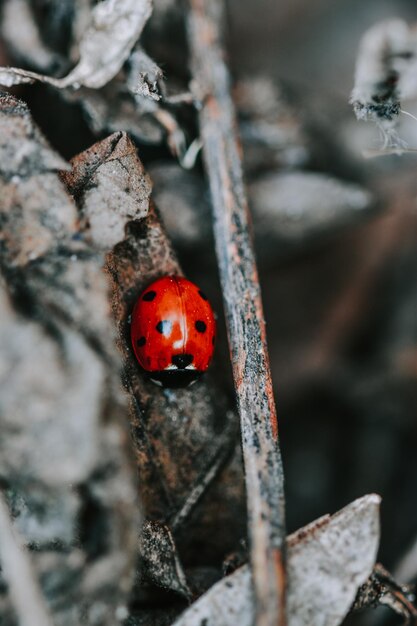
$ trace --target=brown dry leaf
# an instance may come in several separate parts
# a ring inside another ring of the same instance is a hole
[[[167,525],[148,521],[143,525],[140,543],[141,547],[141,571],[145,573],[147,579],[164,588],[169,589],[183,595],[186,599],[191,600],[192,595],[188,585],[187,580],[178,556],[174,540],[171,531]]]
[[[67,166],[48,146],[34,125],[25,105],[9,95],[0,97],[0,189],[0,221],[3,227],[0,251],[0,266],[4,279],[1,290],[0,427],[1,475],[12,517],[26,544],[33,548],[31,559],[56,624],[95,624],[100,614],[101,624],[111,626],[118,622],[117,610],[126,603],[135,572],[139,513],[136,491],[136,478],[127,426],[127,406],[119,387],[120,360],[116,347],[102,256],[84,242],[78,230],[76,208],[60,181],[56,169]],[[10,604],[3,595],[4,585],[0,594],[1,611],[14,623]]]
[[[33,7],[25,0],[5,0],[2,9],[2,23],[1,25],[2,35],[8,46],[18,58],[30,63],[30,67],[35,67],[42,71],[48,72],[53,65],[57,63],[57,54],[50,50],[42,40],[33,12]]]
[[[145,217],[149,208],[149,198],[151,190],[151,184],[137,155],[135,147],[124,133],[119,132],[102,141],[99,152],[95,145],[72,160],[72,172],[63,172],[62,178],[71,194],[79,198],[78,204],[82,218],[82,231],[89,236],[96,248],[107,251],[124,239],[126,222]]]
[[[379,496],[371,494],[356,500],[334,515],[320,518],[287,538],[287,560],[288,582],[287,613],[289,626],[338,626],[347,614],[355,598],[358,587],[366,581],[372,571],[379,542]],[[253,626],[253,601],[250,568],[246,565],[216,584],[176,620],[174,626],[194,626],[198,623],[207,626],[237,626]]]
[[[91,15],[91,23],[82,36],[79,46],[79,61],[72,71],[64,78],[55,78],[16,68],[0,68],[0,84],[8,87],[19,84],[38,81],[50,84],[58,88],[72,87],[76,89],[82,86],[98,89],[103,86],[111,80],[121,68],[139,37],[152,11],[151,0],[104,0],[93,8]]]
[[[244,501],[236,419],[219,387],[207,376],[192,387],[184,390],[160,389],[144,377],[137,364],[131,348],[129,334],[129,318],[134,302],[143,288],[154,279],[165,274],[180,274],[181,270],[152,203],[147,217],[128,221],[125,238],[108,254],[108,270],[113,286],[113,307],[119,334],[119,342],[125,365],[124,380],[131,397],[131,415],[133,439],[141,483],[141,494],[147,518],[153,521],[172,523],[174,529],[174,539],[180,543],[185,561],[194,559],[193,542],[198,542],[203,532],[207,537],[207,550],[200,550],[201,561],[217,558],[219,563],[227,551],[232,550],[245,532]],[[117,133],[76,157],[72,174],[64,174],[82,211],[87,198],[89,203],[100,202],[102,220],[107,223],[107,214],[112,215],[114,211],[113,200],[104,193],[102,170],[107,171],[109,161],[118,164],[116,156],[112,156],[111,145],[116,155],[120,144],[125,151],[134,154],[134,148],[125,134]],[[116,175],[116,187],[130,186],[133,179],[149,198],[149,183],[140,161],[132,156],[125,163],[124,180]],[[206,491],[221,471],[221,488],[212,487],[210,503]],[[191,512],[198,516],[196,524],[190,524]],[[91,224],[91,238],[100,237]],[[232,463],[222,470],[225,463],[232,456]],[[91,157],[95,152],[99,161],[94,162]],[[174,586],[181,587],[182,583],[177,579]],[[161,571],[161,585],[166,577]],[[196,506],[204,496],[201,506]],[[98,182],[90,185],[91,179]],[[210,546],[211,537],[215,543]]]

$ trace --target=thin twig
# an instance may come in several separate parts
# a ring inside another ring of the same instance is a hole
[[[0,563],[4,572],[4,575],[9,587],[9,592],[12,603],[21,626],[54,626],[31,565],[28,555],[21,544],[21,540],[12,526],[7,506],[2,493],[0,491]]]
[[[417,610],[411,601],[408,596],[413,595],[411,586],[399,584],[391,575],[380,563],[376,563],[371,574],[368,579],[360,588],[356,598],[352,610],[362,610],[369,607],[375,607],[379,605],[385,605],[404,618],[404,625],[415,625],[417,622]]]
[[[240,416],[246,477],[252,566],[256,607],[256,626],[282,626],[285,622],[285,575],[283,553],[285,536],[283,474],[278,441],[277,420],[272,387],[260,290],[250,231],[250,217],[243,184],[241,159],[237,137],[234,109],[230,94],[228,70],[224,62],[220,38],[223,10],[222,0],[189,0],[188,28],[194,92],[201,105],[199,109],[200,130],[203,142],[203,154],[209,179],[214,217],[214,230],[225,308],[234,377]]]

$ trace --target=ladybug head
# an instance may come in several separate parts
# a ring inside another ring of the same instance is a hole
[[[195,370],[185,369],[181,369],[171,369],[160,371],[148,372],[150,379],[157,384],[163,387],[174,388],[178,388],[190,386],[192,384],[201,376],[202,372]]]

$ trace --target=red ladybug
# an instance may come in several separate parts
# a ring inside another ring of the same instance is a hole
[[[135,354],[139,363],[150,375],[153,381],[168,387],[186,386],[207,370],[213,355],[216,325],[213,311],[205,295],[194,283],[180,276],[166,276],[155,281],[146,288],[139,297],[133,309],[131,325],[131,338]]]

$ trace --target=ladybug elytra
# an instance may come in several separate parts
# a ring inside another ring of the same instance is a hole
[[[207,370],[213,354],[216,328],[214,313],[205,295],[194,283],[180,276],[166,276],[155,281],[142,292],[134,306],[131,323],[131,339],[135,355],[142,368],[147,371],[154,382],[169,387],[187,386]]]

